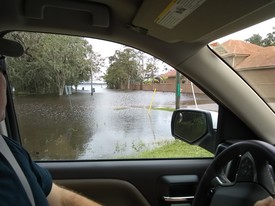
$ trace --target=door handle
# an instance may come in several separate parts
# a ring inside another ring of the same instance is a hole
[[[194,198],[194,196],[189,196],[175,197],[163,196],[164,201],[167,202],[171,202],[169,203],[174,202],[192,202],[192,201]]]

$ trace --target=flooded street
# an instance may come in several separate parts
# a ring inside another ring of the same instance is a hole
[[[157,110],[158,107],[171,108],[175,108],[175,93],[170,93],[156,92],[152,106],[153,109],[149,111],[149,107],[153,97],[153,92],[143,91],[124,91],[110,90],[100,85],[96,86],[94,95],[90,95],[90,89],[86,86],[79,86],[79,91],[69,96],[16,96],[14,99],[20,130],[23,145],[27,148],[33,158],[38,159],[94,159],[111,158],[132,155],[146,149],[150,149],[165,141],[173,139],[170,130],[171,111]],[[180,97],[182,101],[189,105],[193,97],[189,95]]]

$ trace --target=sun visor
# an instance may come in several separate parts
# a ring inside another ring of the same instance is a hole
[[[23,46],[19,43],[11,40],[0,38],[0,55],[8,56],[13,57],[17,57],[21,56],[24,52]]]
[[[253,1],[253,3],[249,0],[244,0],[240,1],[236,4],[232,4],[232,1],[210,0],[145,0],[141,6],[132,22],[133,25],[141,31],[146,31],[148,35],[161,40],[172,43],[179,42],[191,42],[204,41],[209,42],[212,38],[216,39],[227,34],[244,28],[250,26],[242,22],[249,18],[250,19],[249,23],[261,21],[271,18],[267,16],[265,17],[265,10],[269,11],[270,9],[274,9],[275,4],[273,0],[269,0]],[[264,19],[258,20],[260,15]]]

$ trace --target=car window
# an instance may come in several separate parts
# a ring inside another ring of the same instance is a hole
[[[209,46],[237,72],[258,94],[270,107],[274,112],[275,110],[275,37],[275,17],[268,20],[252,26],[214,41]]]
[[[197,146],[192,146],[179,140],[175,140],[171,134],[171,116],[175,108],[198,108],[217,111],[217,105],[198,88],[185,77],[177,73],[173,68],[150,55],[126,46],[94,39],[58,35],[36,33],[14,32],[8,34],[8,38],[14,39],[22,43],[26,52],[20,58],[7,58],[9,80],[10,79],[22,143],[34,160],[68,160],[121,159],[154,158],[187,158],[212,157],[213,154]],[[180,85],[177,91],[175,85]]]

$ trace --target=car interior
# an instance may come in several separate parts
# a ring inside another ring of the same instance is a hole
[[[55,183],[78,192],[104,205],[130,206],[173,206],[232,205],[236,206],[253,205],[257,201],[266,197],[275,195],[274,181],[275,153],[275,110],[274,81],[270,84],[271,96],[262,95],[242,76],[227,63],[210,44],[220,38],[275,17],[275,0],[245,0],[241,1],[197,0],[192,1],[184,0],[100,0],[3,0],[0,7],[0,39],[1,69],[5,66],[7,79],[13,68],[3,58],[18,58],[27,52],[24,42],[8,39],[9,34],[15,32],[46,33],[104,40],[125,45],[147,53],[162,61],[186,77],[218,105],[217,116],[212,112],[202,109],[179,108],[170,115],[169,132],[175,138],[192,145],[196,145],[210,152],[213,156],[201,158],[145,158],[65,160],[36,160],[37,164],[49,170]],[[8,96],[5,120],[1,122],[0,133],[12,138],[22,144],[26,140],[22,135],[15,103],[18,98],[13,94],[12,83],[8,89]],[[275,65],[269,75],[265,76],[266,80],[274,78]],[[29,127],[28,132],[38,134],[40,133]],[[28,126],[32,120],[23,123]],[[106,126],[105,130],[112,130],[111,127]],[[275,59],[273,54],[270,61]],[[100,113],[104,114],[104,108]]]

